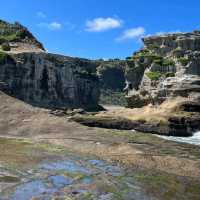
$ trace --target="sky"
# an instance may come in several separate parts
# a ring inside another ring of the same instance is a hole
[[[184,0],[6,0],[8,1],[1,0],[0,15],[0,19],[12,22],[18,21],[27,27],[33,33],[49,52],[71,56],[95,59],[124,58],[131,55],[135,51],[139,50],[142,46],[141,38],[149,35],[176,32],[188,32],[194,30],[200,29],[200,0],[192,0],[188,1]]]

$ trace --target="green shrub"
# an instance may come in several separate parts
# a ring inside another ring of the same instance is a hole
[[[131,57],[126,57],[126,60],[131,60],[133,58]]]
[[[148,53],[149,53],[149,49],[143,49],[139,52]]]
[[[177,48],[173,50],[173,53],[179,53],[180,51],[180,54],[183,50],[181,48]]]
[[[175,49],[172,51],[172,52],[175,57],[179,58],[183,56],[184,55],[184,51],[179,47]]]
[[[5,51],[10,51],[11,49],[9,43],[3,43],[1,46],[2,50]]]
[[[171,59],[164,59],[163,62],[163,66],[174,66],[175,64],[175,62]]]
[[[4,38],[0,37],[0,45],[6,42],[8,41]]]
[[[150,50],[159,49],[161,47],[159,45],[155,44],[149,44],[148,47]]]
[[[22,39],[24,39],[27,35],[26,31],[23,29],[16,32],[16,37]]]
[[[148,58],[153,60],[157,58],[159,58],[161,57],[148,51],[145,51],[143,50],[137,53],[133,56],[133,59],[136,60],[143,58]]]
[[[11,33],[13,34],[2,35],[0,36],[0,40],[5,40],[3,41],[8,42],[11,41],[9,42],[14,41],[19,38],[17,37],[16,33]]]
[[[175,62],[171,59],[165,59],[162,57],[157,56],[157,57],[154,58],[153,63],[157,64],[161,66],[174,66],[175,64]]]
[[[189,63],[189,59],[184,57],[182,57],[178,59],[178,63],[179,62],[184,66],[185,66]]]
[[[153,64],[154,63],[158,65],[162,66],[163,62],[163,59],[157,59],[153,60]]]
[[[162,76],[163,74],[159,72],[147,72],[145,73],[148,78],[153,81],[159,80]]]

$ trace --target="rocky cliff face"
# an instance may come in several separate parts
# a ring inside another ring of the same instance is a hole
[[[95,62],[97,67],[97,74],[99,78],[100,82],[100,88],[101,92],[100,99],[100,103],[104,105],[119,105],[124,106],[126,105],[126,101],[125,96],[123,90],[125,86],[125,73],[126,61],[115,59],[111,60],[111,59],[107,61],[97,61]]]
[[[181,33],[150,37],[144,38],[144,48],[138,52],[137,51],[128,62],[128,66],[126,70],[127,87],[126,88],[128,94],[127,97],[128,103],[130,107],[141,107],[150,103],[158,104],[172,97],[181,96],[186,97],[193,101],[200,101],[200,31],[195,31],[191,33]]]
[[[71,107],[75,108],[80,107],[88,108],[97,106],[99,95],[99,86],[98,79],[95,74],[95,68],[91,62],[87,60],[44,53],[28,53],[10,54],[0,53],[0,89],[13,96],[35,105],[47,107]]]
[[[34,105],[45,107],[61,107],[80,108],[78,107],[87,108],[92,108],[97,107],[99,96],[99,81],[96,72],[96,63],[85,59],[75,58],[52,54],[46,52],[43,46],[25,27],[18,23],[11,24],[4,21],[0,20],[0,90]]]

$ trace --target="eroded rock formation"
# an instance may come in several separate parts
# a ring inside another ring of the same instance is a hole
[[[144,48],[138,52],[137,51],[128,62],[128,66],[126,73],[127,84],[129,85],[127,98],[129,107],[141,107],[150,103],[155,104],[159,104],[169,98],[179,96],[185,97],[197,102],[200,100],[200,31],[195,31],[191,33],[184,33],[170,34],[159,36],[155,36],[144,38]]]

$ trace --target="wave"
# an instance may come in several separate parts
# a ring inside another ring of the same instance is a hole
[[[197,132],[192,135],[194,136],[188,137],[181,137],[165,136],[157,136],[160,137],[164,139],[178,142],[187,143],[196,145],[200,145],[200,131]]]

